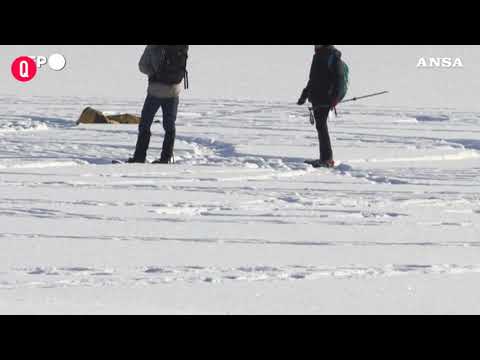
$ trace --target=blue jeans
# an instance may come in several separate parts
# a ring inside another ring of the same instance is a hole
[[[158,98],[148,95],[143,108],[139,128],[139,132],[135,154],[134,156],[135,160],[145,162],[151,138],[151,127],[155,117],[160,108],[162,108],[163,116],[163,127],[165,131],[161,160],[170,161],[173,155],[176,133],[176,124],[179,102],[179,98]]]

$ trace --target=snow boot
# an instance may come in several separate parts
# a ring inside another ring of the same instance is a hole
[[[170,160],[164,159],[159,159],[154,161],[153,160],[152,164],[169,164],[171,163]]]
[[[140,164],[145,164],[146,162],[146,160],[137,159],[135,158],[129,158],[126,163],[131,164],[139,163]]]
[[[310,165],[315,168],[334,168],[335,166],[335,162],[332,160],[323,161],[321,160],[315,160],[313,161],[306,161],[305,163]]]
[[[327,160],[322,162],[323,167],[328,168],[334,168],[335,166],[335,161],[333,160]]]

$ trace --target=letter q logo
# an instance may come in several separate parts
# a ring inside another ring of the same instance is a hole
[[[36,76],[37,72],[37,66],[35,62],[32,58],[26,56],[22,56],[14,60],[11,67],[12,74],[17,81],[24,82],[28,82],[32,80]]]

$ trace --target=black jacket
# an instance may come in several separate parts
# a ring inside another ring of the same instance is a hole
[[[308,99],[314,106],[323,105],[330,105],[333,99],[338,98],[339,82],[341,69],[341,65],[340,61],[343,54],[332,45],[327,47],[317,50],[314,56],[311,68],[309,81],[307,86],[302,93],[302,99]]]
[[[168,85],[173,85],[181,83],[187,73],[186,69],[188,56],[189,45],[148,45],[145,50],[139,63],[139,67],[140,71],[148,76],[150,83],[162,83]]]

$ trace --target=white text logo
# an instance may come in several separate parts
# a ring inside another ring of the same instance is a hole
[[[48,57],[44,56],[28,56],[31,58],[35,61],[36,64],[38,69],[42,68],[44,65],[48,64],[48,65],[52,70],[56,71],[60,71],[64,69],[66,65],[66,60],[64,56],[60,54],[53,54]]]
[[[441,57],[435,57],[427,58],[423,57],[419,59],[417,64],[417,68],[463,68],[464,66],[463,62],[461,58]]]

